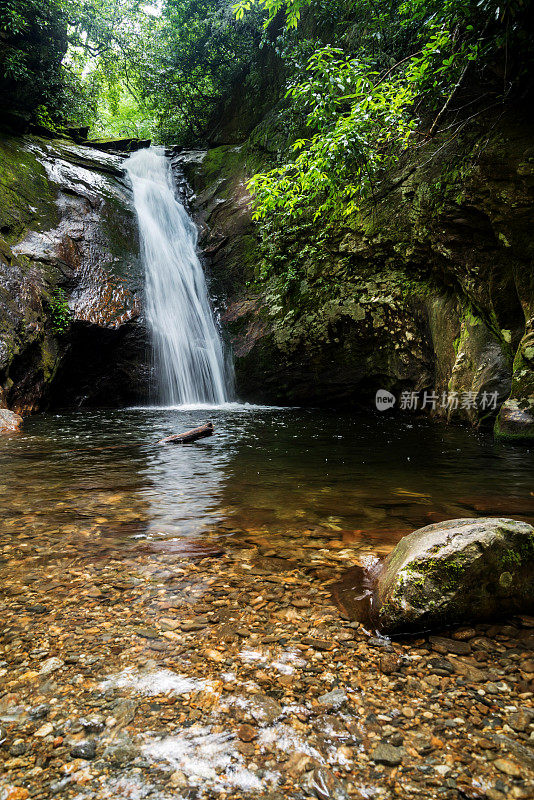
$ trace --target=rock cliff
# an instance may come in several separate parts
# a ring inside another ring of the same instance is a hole
[[[175,155],[176,168],[184,171],[194,191],[191,206],[201,230],[200,243],[217,292],[227,300],[223,318],[232,338],[239,395],[249,400],[373,407],[375,390],[382,388],[394,393],[399,407],[416,391],[418,408],[434,415],[494,428],[499,436],[526,438],[534,436],[534,284],[532,226],[534,215],[534,131],[531,123],[516,116],[494,120],[479,118],[453,137],[445,135],[421,143],[403,157],[351,228],[325,234],[320,225],[288,231],[277,244],[275,256],[282,265],[279,275],[261,278],[261,263],[270,257],[267,243],[260,249],[245,181],[277,152],[276,126],[260,125],[247,142]]]
[[[120,158],[63,141],[2,136],[0,140],[0,384],[0,403],[22,413],[52,406],[68,406],[84,404],[121,404],[138,399],[146,393],[149,378],[146,363],[146,339],[141,304],[143,278],[140,266],[137,227]]]

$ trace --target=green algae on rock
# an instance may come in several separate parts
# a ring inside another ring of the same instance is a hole
[[[451,520],[427,526],[403,538],[385,561],[376,582],[376,602],[373,616],[379,630],[385,633],[395,634],[442,628],[450,625],[492,620],[507,614],[530,613],[534,610],[534,528],[526,523],[504,518],[480,518]]]

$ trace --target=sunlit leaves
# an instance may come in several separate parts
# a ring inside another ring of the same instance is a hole
[[[310,4],[311,0],[239,0],[233,7],[234,12],[237,20],[243,20],[246,13],[250,11],[254,6],[258,5],[264,9],[267,14],[265,24],[266,28],[274,18],[278,15],[281,10],[285,10],[286,16],[286,27],[289,29],[296,28],[299,22],[301,15],[301,11],[303,7]]]
[[[293,219],[313,210],[315,220],[322,215],[331,220],[348,218],[357,210],[359,202],[371,193],[378,173],[388,162],[394,152],[407,145],[415,125],[407,110],[415,97],[411,86],[398,79],[379,82],[377,72],[356,59],[345,59],[341,50],[328,47],[315,52],[308,62],[303,79],[291,83],[287,93],[291,100],[306,112],[307,125],[315,132],[309,139],[297,139],[293,145],[295,159],[266,173],[254,176],[248,185],[254,196],[254,219],[261,220],[276,214]]]

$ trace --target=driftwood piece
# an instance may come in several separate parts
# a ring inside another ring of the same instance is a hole
[[[204,425],[181,434],[172,435],[163,439],[158,442],[160,444],[165,444],[169,443],[174,444],[179,444],[190,443],[202,438],[203,438],[213,435],[214,431],[213,423],[209,422]]]

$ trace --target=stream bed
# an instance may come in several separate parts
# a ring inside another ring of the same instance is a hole
[[[358,562],[387,554],[403,535],[426,524],[455,517],[504,516],[534,521],[534,460],[528,448],[495,444],[490,435],[416,419],[359,418],[323,412],[230,405],[215,409],[135,409],[34,416],[25,421],[23,432],[0,439],[0,547],[2,635],[0,670],[0,800],[34,798],[190,798],[203,797],[336,798],[355,797],[528,798],[533,777],[534,619],[522,617],[392,643],[344,617],[328,586]],[[217,435],[188,446],[160,446],[158,440],[211,419]]]

